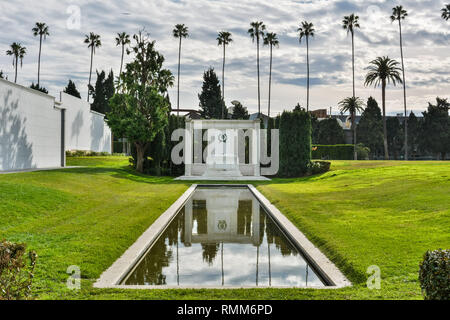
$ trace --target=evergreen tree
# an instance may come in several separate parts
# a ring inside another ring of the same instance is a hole
[[[419,120],[415,115],[413,112],[411,112],[408,119],[408,147],[409,149],[408,154],[409,154],[413,157],[417,154],[419,150],[420,128],[420,124]]]
[[[69,80],[69,82],[67,86],[64,90],[64,92],[75,97],[80,98],[81,98],[80,92],[77,89],[75,83],[71,80]]]
[[[4,74],[2,70],[0,70],[0,79],[5,79],[5,78]]]
[[[381,110],[378,105],[377,101],[372,97],[370,97],[367,102],[367,106],[362,114],[361,118],[357,127],[357,141],[367,146],[370,150],[371,157],[377,156],[383,153],[383,128]]]
[[[97,78],[95,88],[91,86],[89,87],[90,93],[93,98],[93,102],[91,106],[91,110],[104,114],[107,114],[110,110],[109,101],[114,94],[114,82],[113,73],[111,70],[107,79],[104,71],[100,72],[100,74],[97,70]]]
[[[386,124],[387,128],[388,146],[395,160],[398,160],[401,152],[402,151],[403,143],[402,144],[403,138],[402,126],[399,121],[398,117],[389,117],[387,120]]]
[[[38,84],[31,83],[33,84],[29,87],[32,89],[39,91],[43,93],[48,94],[48,90],[46,88],[38,86],[40,85]]]
[[[421,128],[421,145],[423,150],[432,152],[436,154],[440,154],[442,160],[446,160],[446,154],[450,152],[450,120],[449,113],[450,103],[445,99],[437,97],[436,100],[436,106],[430,103],[427,111],[423,112],[423,122]]]
[[[318,144],[325,145],[329,145],[344,144],[345,142],[344,130],[339,124],[336,119],[329,118],[318,122]]]
[[[200,102],[199,104],[200,108],[200,112],[203,118],[210,119],[222,119],[222,110],[226,110],[222,97],[221,92],[221,87],[217,76],[213,67],[204,72],[203,79],[202,92],[198,95]],[[226,113],[225,116],[226,119]]]
[[[233,113],[231,117],[232,119],[239,120],[248,120],[249,118],[249,116],[247,108],[242,105],[239,101],[232,101],[233,106]]]

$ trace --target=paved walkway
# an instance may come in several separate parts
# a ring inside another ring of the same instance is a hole
[[[65,169],[82,168],[82,166],[69,166],[65,167],[61,167],[45,168],[36,168],[20,170],[12,171],[0,171],[0,175],[3,174],[23,173],[27,172],[44,171],[48,171]]]

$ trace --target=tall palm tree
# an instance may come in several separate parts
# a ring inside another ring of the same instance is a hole
[[[264,36],[264,32],[266,29],[266,27],[262,21],[258,21],[250,23],[251,28],[248,31],[248,33],[252,39],[254,43],[256,38],[257,50],[257,67],[258,87],[258,117],[259,117],[261,113],[260,100],[260,74],[259,57],[259,53],[260,41]]]
[[[222,98],[225,102],[224,90],[225,86],[224,82],[225,62],[226,50],[226,46],[232,42],[231,33],[229,32],[221,31],[223,32],[219,32],[217,39],[218,43],[219,46],[223,45],[223,61],[222,80]],[[224,110],[222,107],[222,120],[224,117]],[[226,104],[223,104],[223,108],[224,106]]]
[[[346,31],[347,29],[347,34],[351,33],[352,45],[352,65],[353,87],[353,97],[357,96],[356,95],[355,90],[355,54],[354,37],[354,33],[356,28],[360,28],[359,19],[359,17],[352,13],[350,16],[345,16],[343,22],[343,27]]]
[[[388,57],[379,57],[372,61],[367,69],[369,71],[365,79],[365,86],[373,85],[377,87],[381,85],[382,91],[382,100],[383,122],[384,146],[385,159],[389,160],[388,146],[387,141],[386,116],[386,85],[392,82],[393,86],[398,83],[402,83],[402,78],[401,80],[400,73],[401,69],[398,62]]]
[[[301,43],[302,39],[306,37],[307,53],[307,111],[309,111],[309,99],[310,77],[309,56],[309,37],[314,37],[315,30],[313,24],[306,21],[303,21],[298,29],[299,35],[299,42]]]
[[[130,44],[130,35],[125,32],[121,32],[123,33],[117,33],[117,37],[115,38],[116,42],[116,46],[120,46],[119,45],[122,47],[121,62],[120,67],[119,80],[122,73],[124,56],[125,50],[125,46],[129,44]]]
[[[39,36],[40,38],[39,54],[38,61],[38,79],[37,84],[39,89],[40,79],[40,67],[41,57],[42,45],[42,41],[46,39],[46,37],[50,35],[48,26],[44,23],[36,22],[35,27],[32,29],[34,37]]]
[[[273,47],[279,47],[279,41],[276,33],[267,33],[265,37],[264,38],[264,45],[266,45],[270,46],[270,62],[269,83],[269,87],[268,108],[268,117],[270,117],[271,101],[271,90],[272,70],[272,63],[273,51]]]
[[[450,4],[448,4],[441,10],[442,12],[442,18],[447,21],[450,19]]]
[[[180,70],[181,56],[181,52],[182,38],[187,38],[189,35],[188,31],[188,27],[183,24],[177,24],[173,30],[173,35],[175,38],[179,38],[179,45],[178,74],[178,78],[177,99],[177,115],[179,115],[180,103],[179,105],[180,91]]]
[[[391,20],[393,22],[397,20],[399,24],[400,40],[400,50],[401,54],[402,74],[403,83],[404,105],[404,156],[405,160],[408,160],[408,142],[407,144],[408,138],[407,121],[408,117],[407,112],[406,89],[405,72],[404,63],[403,48],[402,29],[402,25],[401,21],[405,19],[408,15],[407,11],[401,6],[397,6],[392,9],[392,13]]]
[[[355,121],[356,119],[356,115],[358,111],[363,111],[363,107],[364,103],[359,97],[349,97],[342,100],[339,104],[342,113],[349,112],[351,116],[352,127],[353,131],[354,149],[354,160],[357,160],[356,136],[356,125]]]
[[[89,103],[89,89],[91,85],[92,66],[93,64],[93,57],[95,53],[95,49],[101,47],[101,42],[100,35],[99,35],[92,32],[88,35],[85,35],[85,38],[84,43],[88,44],[88,48],[91,48],[91,54],[90,71],[89,78],[88,91],[87,100]]]
[[[14,42],[14,43],[10,45],[10,50],[7,50],[6,53],[8,55],[13,56],[13,66],[15,66],[15,81],[13,82],[17,83],[18,63],[19,59],[20,61],[21,68],[23,64],[23,59],[26,54],[26,47],[24,47],[19,43]]]

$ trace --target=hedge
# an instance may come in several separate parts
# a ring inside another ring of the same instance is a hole
[[[312,155],[313,159],[339,160],[353,160],[354,154],[353,155],[354,149],[354,145],[314,145],[312,151]]]
[[[279,134],[280,138],[279,142],[280,148],[280,164],[279,175],[283,177],[298,177],[307,174],[311,159],[311,119],[310,114],[305,111],[300,111],[288,112],[283,112],[279,121]]]
[[[450,300],[450,250],[437,250],[433,251],[427,251],[424,256],[423,261],[420,265],[419,278],[424,296],[425,300]]]

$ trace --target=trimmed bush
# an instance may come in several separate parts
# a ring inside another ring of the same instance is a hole
[[[0,299],[12,300],[25,299],[31,297],[31,289],[37,257],[37,254],[33,251],[31,251],[26,254],[26,245],[13,243],[3,240],[0,244]]]
[[[319,174],[325,173],[329,171],[331,166],[331,163],[326,161],[312,161],[310,164],[310,174],[314,175]]]
[[[426,300],[450,300],[450,250],[440,250],[428,251],[425,253],[423,261],[420,265],[419,278],[423,294]]]
[[[312,151],[312,159],[333,160],[353,160],[354,145],[314,145]]]
[[[66,157],[88,157],[93,156],[91,157],[104,156],[110,156],[111,154],[107,152],[97,152],[86,150],[70,150],[66,151]]]
[[[310,114],[303,110],[297,110],[299,111],[289,112],[285,111],[281,116],[279,124],[280,146],[280,166],[279,175],[283,177],[298,177],[307,174],[311,159],[311,119]]]

